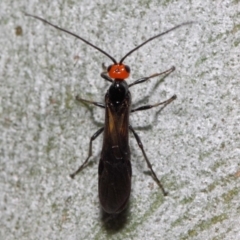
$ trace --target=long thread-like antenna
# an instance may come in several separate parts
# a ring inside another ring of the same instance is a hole
[[[54,24],[40,17],[31,14],[25,13],[26,16],[29,16],[39,20],[59,30],[67,33],[79,39],[92,47],[96,49],[105,55],[112,60],[114,64],[118,64],[116,60],[110,55],[106,52],[100,48],[94,45],[88,41],[74,33],[73,33]],[[168,30],[150,38],[130,51],[120,60],[119,64],[122,64],[125,59],[135,51],[137,50],[144,45],[151,41],[168,33],[174,30],[183,26],[192,24],[197,22],[191,21],[190,21],[178,25]]]
[[[186,22],[176,26],[157,35],[152,37],[145,41],[141,44],[136,47],[130,51],[120,60],[119,64],[122,64],[125,59],[131,54],[135,51],[137,50],[144,45],[151,41],[168,33],[172,31],[185,25],[189,25],[195,23],[194,21],[188,21],[190,22]]]
[[[113,61],[114,64],[117,64],[117,61],[111,56],[106,52],[98,47],[89,42],[83,38],[74,33],[71,32],[67,30],[57,26],[58,25],[53,24],[50,22],[40,17],[26,13],[24,14],[27,16],[29,16],[37,19],[55,28],[59,30],[67,33],[77,38],[78,39],[79,39],[89,45],[101,52]]]

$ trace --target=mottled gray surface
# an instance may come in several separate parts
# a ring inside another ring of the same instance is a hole
[[[1,163],[0,180],[0,239],[186,239],[240,239],[239,229],[240,215],[239,201],[240,173],[239,104],[240,82],[239,66],[240,60],[240,1],[121,1],[54,1],[0,1],[0,43],[1,47],[0,62],[0,141],[1,145],[0,158]],[[24,16],[23,11],[41,16],[86,38],[119,59],[129,50],[146,39],[179,23],[195,19],[200,23],[182,28],[147,45],[127,59],[126,63],[132,67],[132,76],[129,81],[165,70],[174,65],[177,69],[159,85],[157,78],[132,89],[133,101],[140,104],[153,103],[167,99],[174,94],[178,96],[177,100],[160,113],[157,109],[135,113],[131,116],[131,122],[141,137],[150,160],[154,169],[169,193],[169,197],[163,197],[156,184],[147,172],[147,166],[133,137],[130,140],[133,170],[131,203],[125,224],[118,230],[111,229],[101,220],[97,192],[97,164],[101,147],[101,136],[94,144],[94,155],[88,167],[73,181],[68,176],[83,162],[87,155],[89,138],[102,125],[104,113],[101,109],[76,103],[74,99],[76,94],[88,99],[103,101],[103,96],[109,84],[100,78],[101,66],[102,62],[111,63],[107,58],[74,38],[49,27],[36,20]],[[18,37],[15,30],[16,26],[21,26],[23,32]]]

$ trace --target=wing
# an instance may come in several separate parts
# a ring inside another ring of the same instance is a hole
[[[117,213],[122,211],[126,206],[130,195],[131,187],[131,165],[130,160],[129,137],[128,138],[129,130],[129,115],[131,104],[131,97],[129,93],[122,103],[118,105],[116,104],[111,104],[106,94],[106,116],[105,121],[103,145],[99,167],[99,197],[101,205],[105,212],[110,213]]]

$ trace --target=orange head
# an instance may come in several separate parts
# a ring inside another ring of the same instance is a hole
[[[130,73],[130,69],[129,66],[123,64],[119,64],[119,63],[117,64],[113,64],[108,67],[107,71],[110,78],[114,79],[123,80],[129,77]]]

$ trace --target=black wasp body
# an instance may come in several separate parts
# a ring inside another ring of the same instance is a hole
[[[103,143],[98,173],[99,173],[99,197],[101,205],[106,212],[111,213],[117,213],[122,211],[125,207],[129,199],[131,188],[131,176],[132,174],[130,158],[129,137],[129,115],[131,107],[131,95],[128,89],[128,84],[124,81],[119,81],[115,80],[111,85],[105,97],[105,119]]]

